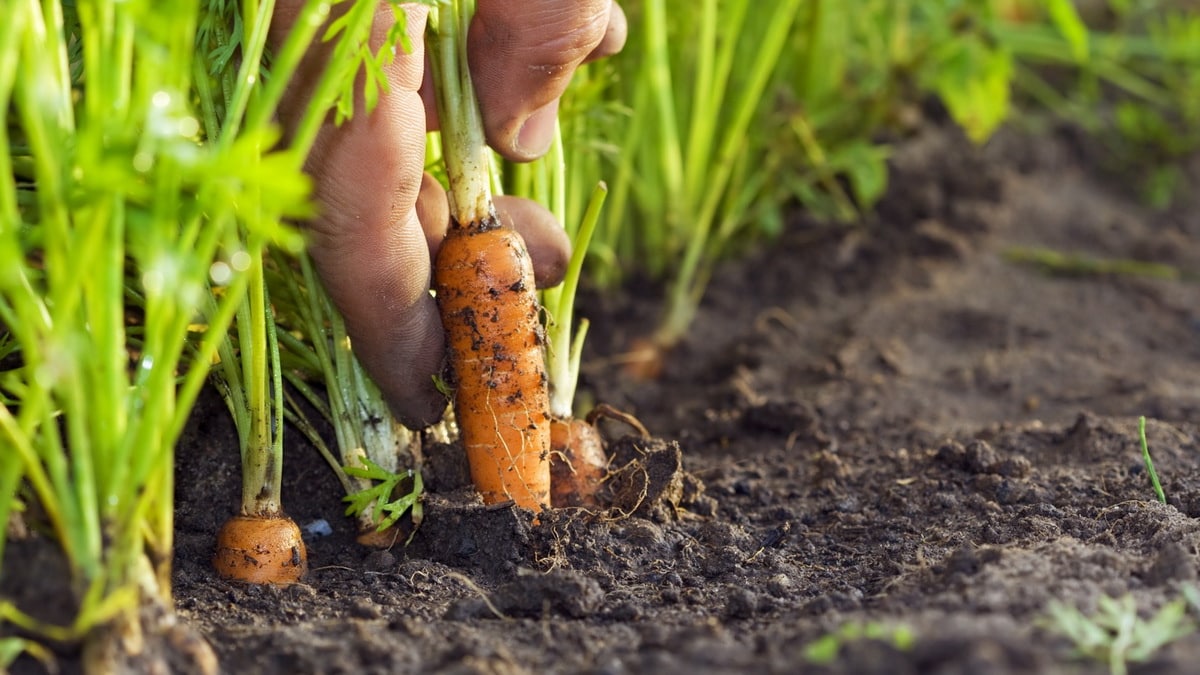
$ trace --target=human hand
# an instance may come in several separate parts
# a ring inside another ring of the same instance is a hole
[[[446,195],[436,181],[423,172],[425,132],[436,127],[432,91],[426,67],[423,37],[428,8],[405,4],[413,50],[386,67],[390,88],[370,115],[363,113],[361,94],[353,117],[338,127],[329,122],[317,137],[305,168],[313,176],[320,215],[310,223],[310,254],[334,303],[343,315],[357,355],[402,423],[418,429],[437,420],[445,407],[444,397],[435,389],[434,376],[441,373],[445,356],[445,340],[435,302],[430,295],[431,262],[450,222]],[[479,0],[468,36],[468,56],[489,144],[508,160],[529,161],[545,153],[552,140],[559,99],[579,64],[618,52],[625,42],[626,19],[614,0]],[[529,200],[497,197],[498,215],[524,235],[540,288],[561,281],[571,245],[550,212]],[[330,44],[313,44],[281,102],[281,122],[287,130],[298,121],[332,49]],[[273,46],[281,44],[305,0],[279,0],[270,32]],[[382,3],[373,34],[373,49],[382,43],[392,19],[391,9]]]

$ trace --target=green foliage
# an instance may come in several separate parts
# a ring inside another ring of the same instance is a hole
[[[373,462],[367,457],[363,457],[362,461],[365,466],[345,466],[344,470],[349,476],[375,482],[372,486],[348,495],[344,499],[348,504],[345,515],[357,516],[366,513],[370,508],[370,519],[377,524],[377,530],[382,531],[393,525],[398,519],[411,509],[415,521],[419,522],[422,508],[423,482],[420,472],[409,470],[399,474],[388,471]],[[403,480],[411,480],[411,491],[397,495],[397,489]]]
[[[0,672],[8,672],[6,669],[13,664],[20,655],[24,653],[38,660],[47,673],[57,672],[57,664],[52,654],[45,647],[28,639],[16,637],[2,637],[0,641]]]
[[[67,641],[83,638],[101,624],[137,622],[139,605],[169,599],[174,445],[247,291],[261,283],[261,259],[268,244],[296,252],[302,242],[284,221],[311,216],[310,181],[301,170],[316,132],[353,82],[378,1],[358,0],[336,36],[331,68],[315,81],[313,102],[284,148],[275,118],[287,82],[331,11],[330,2],[305,2],[295,27],[263,70],[272,1],[190,0],[162,3],[140,0],[48,0],[10,3],[0,26],[0,108],[9,112],[0,130],[0,442],[0,523],[6,523],[19,489],[70,560],[72,589],[80,601],[77,618],[66,628],[43,625],[6,602],[0,602],[0,619],[30,633]],[[255,357],[233,369],[273,397],[279,395]],[[269,322],[252,320],[254,343],[270,345]],[[259,317],[270,317],[265,288],[249,294]],[[17,644],[7,640],[1,648],[8,659]]]
[[[916,637],[912,629],[904,624],[893,625],[877,622],[850,622],[806,645],[803,651],[805,660],[814,665],[829,665],[837,659],[842,650],[851,647],[853,643],[865,640],[881,641],[901,651],[909,651],[915,643]]]
[[[364,78],[362,93],[365,110],[369,112],[375,108],[381,94],[387,92],[389,87],[385,68],[394,61],[397,47],[407,53],[412,52],[412,44],[407,32],[407,15],[400,0],[378,0],[387,2],[391,9],[393,20],[380,47],[373,51],[368,43],[369,34],[352,32],[352,27],[368,21],[375,14],[377,2],[352,2],[349,9],[330,23],[321,39],[326,42],[345,38],[349,35],[352,57],[341,64],[349,73],[361,73]],[[358,92],[352,85],[342,88],[336,107],[336,122],[340,124],[354,114]],[[436,0],[424,0],[422,4],[436,4]]]
[[[1046,4],[1046,9],[1055,28],[1057,28],[1069,47],[1069,52],[1073,60],[1077,63],[1083,63],[1087,60],[1089,53],[1089,30],[1082,20],[1075,5],[1072,0],[1049,0]]]
[[[248,258],[249,293],[237,313],[236,330],[223,342],[215,378],[232,412],[239,432],[243,471],[242,508],[243,513],[278,513],[283,463],[283,428],[279,419],[290,419],[323,454],[348,492],[353,486],[299,405],[286,405],[285,378],[336,427],[340,451],[347,460],[361,451],[394,468],[397,451],[406,450],[412,434],[392,418],[377,388],[366,377],[351,351],[341,321],[302,253],[300,266],[277,254],[271,284],[262,252]],[[374,108],[388,85],[384,69],[394,60],[397,48],[412,51],[405,10],[396,0],[360,0],[334,3],[308,2],[302,9],[279,53],[268,60],[261,52],[274,3],[245,6],[214,0],[200,28],[214,60],[209,72],[220,86],[201,88],[200,101],[214,131],[224,120],[222,108],[240,110],[242,99],[228,92],[234,82],[269,82],[266,101],[278,96],[301,58],[315,39],[334,44],[330,61],[316,82],[310,82],[314,96],[291,139],[292,158],[303,161],[331,106],[337,123]],[[393,20],[381,45],[373,50],[369,42],[380,2],[387,2]],[[241,61],[241,73],[234,75],[232,58],[242,44],[257,47],[259,56]],[[273,288],[283,302],[284,324],[279,326],[270,295]],[[247,24],[251,27],[246,36],[228,35],[229,27]],[[292,362],[285,373],[278,343],[282,341]],[[326,386],[323,398],[308,382],[323,379]],[[329,16],[333,17],[318,37],[319,28]]]
[[[437,391],[443,395],[448,400],[452,400],[454,395],[454,391],[451,385],[442,377],[438,375],[434,375],[433,378],[434,385]]]
[[[761,130],[767,128],[770,96],[802,2],[789,0],[763,5],[745,1],[708,0],[695,6],[675,0],[647,0],[626,5],[631,24],[631,39],[624,54],[599,67],[613,68],[604,97],[613,97],[633,112],[624,131],[612,136],[619,144],[614,166],[604,176],[610,187],[608,215],[597,234],[597,250],[611,258],[635,261],[652,275],[672,279],[667,312],[659,331],[664,343],[676,340],[688,324],[709,275],[713,256],[758,213],[759,197],[769,186],[776,159],[761,160],[772,137]],[[564,138],[567,143],[577,137],[574,118],[564,114]],[[597,80],[584,76],[583,91],[598,97]],[[584,118],[585,126],[604,126],[604,119]],[[579,182],[594,185],[601,176]]]
[[[1160,503],[1166,504],[1166,497],[1160,482],[1151,457],[1146,438],[1146,421],[1144,416],[1140,416],[1138,423],[1138,431],[1143,458],[1144,463],[1151,481],[1152,486]]]
[[[10,638],[0,638],[0,668],[6,668],[11,665],[19,655],[25,651],[25,647],[26,641],[19,638],[8,637]]]
[[[969,35],[939,45],[932,57],[936,65],[928,72],[926,85],[938,94],[952,116],[973,142],[980,143],[986,141],[1009,116],[1010,83],[1014,67],[1012,54],[1005,48],[990,45],[978,35]]]
[[[283,427],[276,421],[286,416],[277,330],[268,290],[262,250],[254,250],[247,259],[249,292],[237,311],[236,332],[222,342],[216,379],[233,415],[239,434],[243,475],[241,512],[247,514],[276,514],[281,512],[280,496],[283,461]],[[200,106],[206,113],[214,139],[238,129],[237,119],[227,117],[255,103],[248,87],[230,90],[237,81],[249,83],[268,81],[270,86],[260,100],[280,95],[304,51],[308,49],[318,27],[331,7],[314,1],[303,7],[274,65],[276,72],[273,80],[265,69],[264,47],[274,2],[236,6],[217,0],[201,23],[201,37],[207,38],[215,61],[207,73],[198,73],[200,83],[211,74],[221,86],[200,88]],[[372,52],[368,43],[379,0],[343,3],[321,37],[322,42],[335,42],[333,56],[316,83],[309,83],[316,93],[292,140],[290,161],[303,160],[330,104],[336,108],[339,123],[350,117],[359,98],[356,77],[363,73],[362,99],[368,109],[373,108],[386,84],[383,68],[392,61],[398,44],[409,50],[404,9],[396,2],[391,4],[394,21],[381,48]],[[236,43],[243,58],[236,76],[229,46]],[[227,34],[228,26],[245,25],[249,31],[239,38]],[[316,339],[324,339],[324,333],[309,332]],[[250,164],[261,171],[265,169],[260,162]]]
[[[1168,205],[1181,185],[1180,161],[1200,148],[1200,41],[1200,12],[1161,0],[1142,0],[1138,2],[1111,3],[1115,16],[1108,26],[1087,26],[1052,4],[1050,24],[998,24],[990,30],[1001,41],[1010,46],[1020,65],[1014,77],[1017,88],[1041,107],[1088,130],[1106,151],[1109,168],[1127,175],[1140,176],[1142,193],[1148,203],[1159,208]]]
[[[502,176],[505,189],[511,194],[539,202],[554,214],[564,225],[572,244],[572,252],[561,284],[540,292],[546,325],[546,358],[550,392],[550,413],[561,419],[573,417],[573,405],[580,370],[583,344],[588,328],[587,319],[575,323],[574,306],[584,266],[608,191],[607,186],[601,181],[588,195],[576,189],[581,170],[567,163],[567,157],[575,159],[580,155],[566,152],[560,126],[547,155],[529,164],[502,163]],[[580,214],[580,220],[572,222],[567,214]]]
[[[982,144],[1014,114],[1039,111],[1084,127],[1109,148],[1114,166],[1141,168],[1147,200],[1164,205],[1183,183],[1177,161],[1200,146],[1200,16],[1194,10],[1170,9],[1160,0],[1112,3],[1117,19],[1110,25],[1089,25],[1072,0],[864,0],[761,4],[740,0],[629,0],[630,40],[623,53],[580,71],[560,109],[572,194],[580,195],[602,178],[612,189],[591,249],[591,278],[603,286],[633,272],[667,284],[667,308],[658,333],[668,343],[679,336],[690,321],[715,262],[781,230],[789,211],[798,207],[820,219],[856,221],[887,189],[887,143],[920,125],[921,107],[936,98],[969,138]],[[774,30],[786,33],[778,50]]]
[[[294,158],[274,149],[278,133],[268,125],[247,126],[217,143],[208,142],[195,104],[194,75],[210,68],[194,58],[201,8],[197,2],[157,3],[83,1],[13,3],[0,27],[0,108],[10,111],[0,131],[0,315],[10,355],[0,379],[6,402],[0,405],[0,522],[6,522],[15,491],[22,485],[66,555],[80,606],[68,639],[81,638],[102,622],[134,620],[139,602],[162,602],[167,593],[172,543],[173,450],[220,341],[248,284],[239,261],[272,240],[287,238],[283,218],[306,214],[307,182]],[[215,270],[229,270],[207,323],[196,315]],[[20,614],[7,608],[3,618],[13,622]]]
[[[1076,608],[1054,601],[1047,608],[1048,615],[1042,623],[1049,630],[1070,640],[1078,656],[1107,663],[1112,675],[1125,675],[1129,662],[1138,663],[1149,661],[1160,648],[1197,631],[1197,624],[1187,616],[1188,604],[1187,598],[1180,598],[1165,604],[1157,613],[1145,620],[1139,614],[1136,601],[1131,595],[1118,599],[1103,595],[1099,599],[1096,613],[1089,617]]]
[[[1112,148],[1118,162],[1147,167],[1147,173],[1142,185],[1144,198],[1153,206],[1166,207],[1183,185],[1179,162],[1200,149],[1200,13],[1172,10],[1148,20],[1147,38],[1150,49],[1146,57],[1136,60],[1134,66],[1146,72],[1147,78],[1161,87],[1165,101],[1129,97],[1118,102],[1115,112],[1115,124],[1118,134]]]

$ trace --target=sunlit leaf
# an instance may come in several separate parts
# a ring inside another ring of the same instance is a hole
[[[1047,0],[1047,9],[1052,21],[1069,45],[1073,59],[1078,63],[1083,63],[1087,61],[1089,53],[1089,31],[1080,16],[1073,0]]]

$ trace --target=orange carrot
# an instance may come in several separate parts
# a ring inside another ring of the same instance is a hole
[[[293,520],[281,514],[277,516],[236,516],[227,520],[218,533],[217,549],[212,563],[222,578],[258,584],[290,585],[300,580],[307,569],[307,554],[299,529]]]
[[[592,508],[598,506],[597,492],[606,475],[608,462],[602,439],[596,427],[582,419],[567,419],[553,418],[551,422],[551,503],[555,508],[572,507]]]
[[[632,341],[624,357],[624,373],[637,382],[643,382],[657,380],[662,376],[665,366],[665,361],[671,346],[667,345],[652,337],[640,337]]]
[[[600,502],[600,488],[608,477],[608,456],[603,438],[597,427],[598,421],[603,418],[615,420],[628,426],[640,437],[649,439],[649,433],[643,424],[633,415],[617,409],[607,404],[598,404],[584,420],[551,416],[551,502],[554,507],[575,507],[594,508],[604,506]]]
[[[539,311],[531,262],[521,236],[492,217],[478,222],[452,226],[438,252],[435,270],[437,298],[449,344],[450,362],[456,376],[455,411],[468,458],[473,481],[487,504],[511,500],[520,506],[536,510],[549,503],[549,403]]]
[[[474,2],[454,0],[430,9],[427,38],[428,54],[434,75],[452,224],[438,252],[433,276],[437,299],[448,341],[450,365],[455,374],[455,411],[474,483],[487,503],[512,502],[535,511],[549,504],[549,397],[543,350],[544,341],[531,261],[522,237],[499,222],[490,193],[489,158],[482,121],[465,57],[465,42]]]

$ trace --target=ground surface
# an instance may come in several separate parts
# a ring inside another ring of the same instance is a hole
[[[1200,270],[1200,218],[1183,209],[1158,215],[1142,210],[1119,183],[1084,169],[1090,160],[1064,135],[1032,141],[1012,132],[977,151],[946,132],[930,131],[897,147],[891,193],[862,227],[838,229],[797,220],[776,244],[720,269],[689,341],[673,355],[660,382],[632,384],[607,362],[656,318],[650,292],[591,299],[584,306],[596,326],[584,386],[590,396],[637,414],[659,441],[621,444],[621,460],[638,459],[654,480],[633,515],[558,512],[533,529],[519,513],[476,506],[444,460],[431,470],[426,520],[410,547],[380,553],[355,546],[351,522],[340,517],[339,488],[315,452],[299,444],[287,458],[284,503],[301,526],[325,518],[334,534],[309,540],[311,571],[305,584],[285,589],[246,587],[217,580],[209,567],[214,534],[233,506],[238,484],[232,432],[216,400],[206,398],[180,451],[176,595],[179,613],[208,637],[229,673],[634,673],[815,672],[944,673],[1107,672],[1107,663],[1075,659],[1070,643],[1046,626],[1048,605],[1057,600],[1093,613],[1101,596],[1133,597],[1144,618],[1197,582],[1200,517],[1200,285],[1122,275],[1057,276],[1005,258],[1015,246],[1036,246],[1099,257],[1134,258]],[[1193,633],[1151,657],[1154,672],[1182,671],[1200,659],[1200,633]],[[1142,464],[1136,430],[1137,415],[1148,416],[1148,437],[1169,503],[1158,505]],[[846,636],[832,663],[817,665],[808,647],[830,633]],[[684,475],[675,470],[677,441]]]

